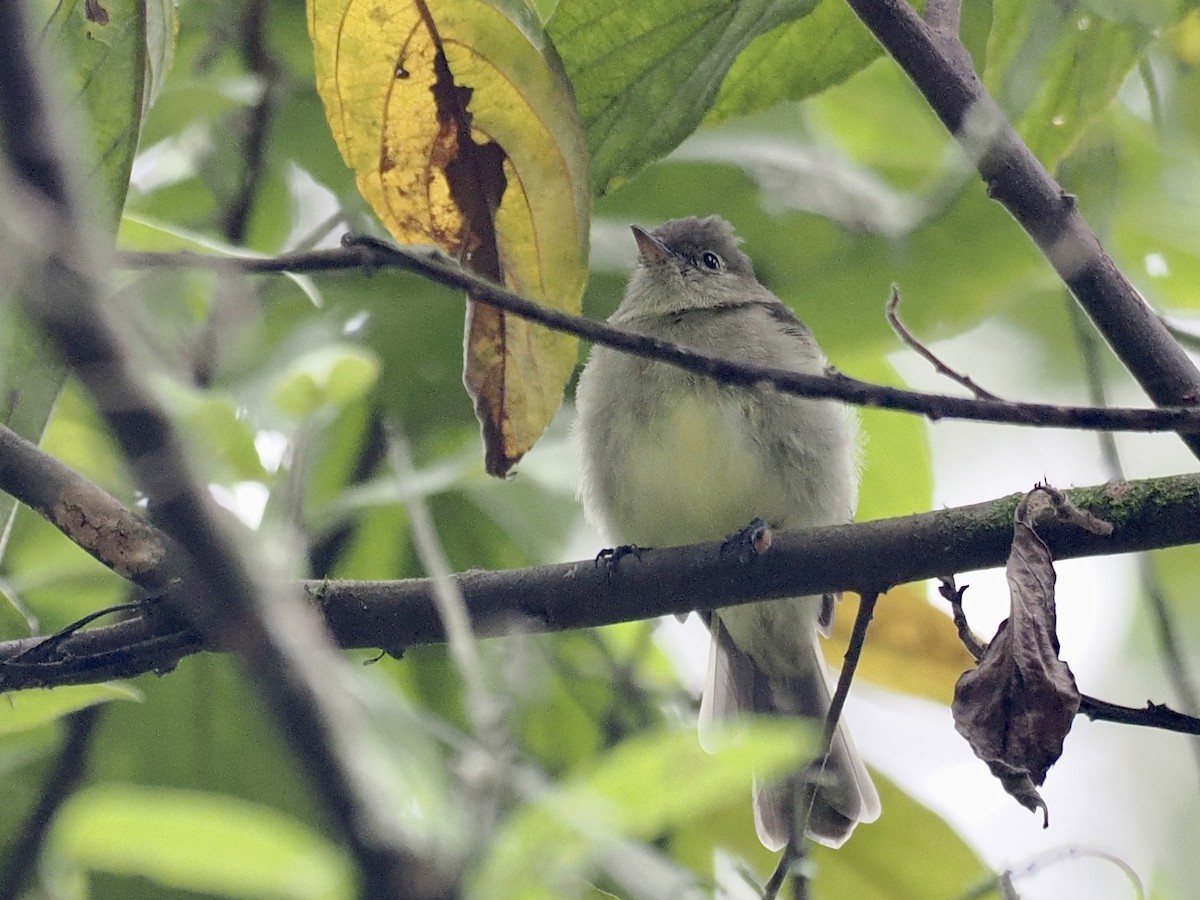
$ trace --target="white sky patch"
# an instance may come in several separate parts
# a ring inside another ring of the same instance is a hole
[[[336,220],[342,207],[335,194],[328,188],[319,182],[305,169],[291,162],[286,170],[286,180],[293,207],[293,225],[290,234],[283,244],[286,250],[327,248],[339,246],[341,237],[349,230],[344,222]]]
[[[202,126],[190,126],[177,135],[158,142],[138,154],[133,163],[130,179],[133,186],[145,193],[175,184],[193,177],[198,170],[198,159],[209,151],[212,143],[211,136],[207,128]]]
[[[266,486],[260,482],[247,481],[234,484],[230,487],[214,484],[208,485],[209,493],[219,505],[237,517],[243,524],[252,529],[257,529],[261,523],[269,496],[269,491]]]
[[[1156,252],[1146,253],[1144,260],[1144,264],[1147,274],[1151,277],[1159,278],[1166,277],[1170,274],[1169,266],[1165,258],[1162,254]]]
[[[277,472],[281,465],[290,446],[287,436],[281,432],[270,430],[262,430],[255,433],[254,444],[261,464],[265,470],[271,473]]]
[[[351,317],[343,326],[342,331],[344,336],[352,336],[360,332],[370,320],[370,313],[364,310]]]

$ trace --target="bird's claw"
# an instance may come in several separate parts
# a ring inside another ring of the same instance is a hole
[[[761,518],[756,518],[743,528],[727,536],[721,545],[721,555],[736,553],[739,562],[744,563],[767,552],[772,544],[773,532],[770,525]]]
[[[598,568],[603,563],[606,567],[606,578],[611,579],[612,575],[621,559],[633,554],[640,562],[642,549],[647,549],[634,544],[627,544],[601,550],[597,555],[594,561],[594,566]]]

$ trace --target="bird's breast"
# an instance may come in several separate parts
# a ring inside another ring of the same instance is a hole
[[[688,392],[669,404],[662,404],[640,429],[631,429],[634,437],[616,452],[630,455],[629,463],[615,466],[623,473],[613,516],[625,539],[647,546],[670,546],[717,539],[744,526],[756,516],[771,517],[778,500],[778,474],[768,471],[767,458],[756,442],[744,405],[731,396],[723,396],[714,391]]]

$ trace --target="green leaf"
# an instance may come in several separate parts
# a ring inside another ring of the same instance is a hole
[[[1018,123],[1018,131],[1041,161],[1052,170],[1070,152],[1099,115],[1109,107],[1126,77],[1142,58],[1143,53],[1162,31],[1178,23],[1189,5],[1171,0],[1150,0],[1133,4],[1091,0],[1067,7],[1016,0],[1002,0],[994,5],[993,27],[989,36],[985,82]]]
[[[19,435],[35,443],[40,442],[66,377],[66,369],[40,332],[31,325],[15,297],[0,297],[0,414],[0,422]],[[18,505],[16,499],[7,493],[0,492],[0,560],[4,557]]]
[[[622,743],[601,759],[591,771],[570,778],[515,814],[498,836],[473,881],[490,898],[562,896],[564,885],[588,874],[595,854],[618,838],[648,839],[705,815],[738,795],[749,808],[751,776],[774,777],[795,767],[816,744],[816,732],[795,722],[757,721],[741,730],[719,754],[704,754],[692,730],[642,735]]]
[[[816,846],[811,848],[811,893],[815,900],[925,900],[966,896],[968,889],[993,876],[984,864],[946,822],[877,772],[871,772],[881,797],[882,815],[877,822],[859,825],[848,842],[837,850]],[[761,881],[767,880],[778,861],[778,855],[763,849],[755,836],[749,797],[737,798],[681,831],[672,842],[673,855],[694,870],[710,877],[719,851],[731,854],[754,870]]]
[[[140,0],[107,0],[103,3],[91,3],[84,0],[65,0],[57,4],[46,26],[45,35],[59,59],[65,61],[65,75],[70,81],[70,89],[91,132],[84,151],[88,180],[99,185],[108,208],[110,221],[115,222],[123,205],[140,130],[146,92],[148,21],[146,4]],[[161,0],[150,0],[153,13],[154,70],[159,77],[168,60],[170,43],[170,7]]]
[[[0,581],[0,639],[4,640],[21,638],[33,634],[36,620],[30,611],[26,610],[16,597],[11,594],[2,581]]]
[[[35,729],[92,705],[113,700],[141,700],[141,694],[133,688],[123,684],[111,682],[93,685],[65,686],[51,689],[34,689],[9,692],[0,698],[0,737]]]
[[[281,900],[341,900],[355,896],[349,862],[324,839],[292,818],[266,807],[210,793],[131,786],[110,785],[86,789],[71,799],[61,812],[53,834],[53,850],[59,857],[85,870],[142,876],[166,887],[238,898],[277,898]]]
[[[1018,130],[1029,146],[1045,166],[1052,169],[1067,155],[1098,114],[1105,109],[1153,36],[1148,32],[1083,14],[1064,30],[1063,35],[1040,79],[1041,88],[1018,124]]]
[[[337,407],[344,406],[364,396],[376,384],[380,371],[380,361],[368,351],[355,345],[335,344],[314,350],[296,359],[281,376],[274,392],[274,401],[284,411],[297,416],[305,416],[326,405]]]
[[[592,170],[592,190],[598,195],[606,193],[650,162],[667,154],[697,127],[715,100],[720,84],[740,53],[760,34],[811,13],[816,0],[756,0],[734,4],[718,0],[647,0],[637,3],[613,3],[608,0],[561,0],[547,26],[569,74],[587,134]]]
[[[781,102],[799,100],[818,93],[862,69],[882,54],[882,48],[844,0],[821,0],[811,14],[799,21],[788,23],[756,38],[738,57],[729,70],[708,118],[713,123],[769,107]]]
[[[205,235],[134,213],[125,213],[121,218],[118,233],[118,244],[123,249],[166,253],[184,251],[237,259],[265,258],[263,254],[255,253]],[[320,294],[309,277],[285,271],[282,276],[295,285],[314,306],[322,305]]]
[[[860,826],[848,844],[838,850],[821,847],[813,847],[812,860],[816,869],[814,898],[854,898],[858,900],[923,900],[927,898],[963,896],[968,890],[993,875],[978,856],[944,820],[884,778],[873,774],[881,799],[883,812],[878,822]]]
[[[877,409],[863,408],[862,413],[864,465],[856,518],[862,521],[905,515],[928,509],[933,497],[933,477],[928,436],[928,424],[923,417]],[[897,384],[899,380],[894,370],[874,346],[871,351],[839,358],[839,364],[857,377],[878,383]]]
[[[51,632],[99,609],[128,600],[128,583],[103,565],[66,537],[41,516],[20,514],[15,522],[6,556],[6,585],[32,614],[43,632]]]
[[[193,455],[204,476],[218,481],[239,480],[264,480],[266,474],[254,443],[254,426],[242,413],[234,399],[219,393],[194,390],[175,384],[166,384],[162,392],[194,450]]]
[[[63,0],[54,6],[42,33],[46,48],[56,62],[55,74],[65,79],[77,115],[87,130],[81,154],[87,181],[97,186],[110,223],[116,223],[124,203],[144,106],[147,66],[147,41],[152,42],[156,80],[169,63],[173,6],[166,0],[149,0],[149,13],[142,0],[107,0],[101,5],[78,0]],[[0,408],[3,422],[23,437],[36,442],[40,440],[65,377],[65,369],[19,311],[14,297],[0,297]],[[16,502],[6,495],[0,497],[0,558],[4,551]]]
[[[61,393],[54,409],[54,414],[40,444],[41,449],[85,477],[96,482],[120,499],[131,502],[135,499],[136,494],[124,460],[104,422],[96,412],[78,382],[69,381]]]

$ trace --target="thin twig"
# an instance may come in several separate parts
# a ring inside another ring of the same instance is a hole
[[[822,742],[822,775],[827,764],[830,750],[865,643],[866,636],[880,593],[876,591],[861,592],[859,605],[856,617],[844,657],[844,661],[825,721]],[[806,824],[808,816],[811,812],[811,807],[805,811],[805,817],[802,825]],[[806,829],[798,829],[802,833]]]
[[[1200,735],[1200,718],[1173,710],[1166,706],[1150,702],[1143,708],[1126,707],[1081,694],[1078,714],[1086,716],[1090,721],[1100,721],[1166,730],[1181,734]],[[950,602],[954,620],[960,640],[968,651],[977,661],[982,658],[987,648],[974,635],[968,623],[962,603],[962,597],[968,586],[956,587],[953,577],[941,577],[939,581],[939,594]]]
[[[1014,882],[1034,876],[1049,867],[1063,862],[1084,859],[1098,859],[1112,864],[1128,878],[1136,900],[1146,900],[1146,889],[1137,873],[1130,864],[1116,855],[1101,849],[1070,846],[1043,852],[1032,858],[1019,870],[1013,867],[983,881],[960,896],[957,900],[982,900],[998,891],[1003,898],[1016,898],[1020,896],[1015,889]]]
[[[397,247],[372,238],[348,238],[343,250],[323,250],[264,258],[230,258],[184,252],[166,254],[125,252],[120,258],[127,267],[200,267],[255,273],[290,271],[296,273],[393,267],[410,271],[447,286],[469,291],[473,300],[490,305],[552,329],[731,384],[758,386],[768,384],[783,393],[919,414],[935,421],[948,418],[1039,427],[1095,430],[1200,433],[1200,409],[1188,407],[1149,409],[1102,409],[987,400],[926,393],[873,384],[838,373],[807,375],[788,370],[731,360],[683,347],[674,343],[563,312],[525,298],[469,272],[436,251]]]
[[[969,377],[958,372],[946,364],[918,339],[905,325],[900,318],[899,313],[900,295],[898,286],[893,285],[891,295],[885,307],[885,314],[888,322],[904,343],[933,365],[937,372],[949,378],[967,389],[978,399],[1004,402],[1000,397],[982,388]]]
[[[499,813],[501,792],[514,751],[505,725],[507,710],[491,686],[491,682],[461,589],[453,579],[450,564],[429,509],[420,493],[407,490],[414,478],[414,467],[406,438],[396,423],[389,423],[385,428],[390,459],[407,511],[413,542],[422,565],[430,578],[433,598],[445,631],[447,648],[463,680],[468,718],[480,743],[487,751],[486,764],[478,785],[475,806],[480,817],[481,833],[486,833]]]
[[[986,645],[980,642],[971,629],[963,609],[962,598],[969,585],[957,587],[954,576],[940,576],[939,580],[939,594],[950,603],[953,618],[960,641],[977,662],[982,658],[986,650]]]
[[[1173,710],[1166,706],[1149,702],[1142,708],[1121,706],[1086,695],[1082,695],[1079,713],[1091,720],[1159,729],[1187,735],[1200,735],[1200,718]]]
[[[260,96],[242,114],[243,139],[239,156],[242,165],[232,196],[222,216],[222,230],[229,243],[240,246],[245,240],[251,215],[266,168],[267,139],[275,108],[280,68],[270,53],[266,25],[268,6],[267,0],[250,0],[242,11],[240,43],[243,62],[259,82]]]
[[[803,860],[801,845],[816,798],[815,786],[824,775],[834,738],[865,643],[866,636],[880,593],[876,591],[863,591],[860,596],[859,607],[848,643],[843,664],[824,724],[819,754],[820,764],[813,776],[803,780],[799,807],[801,815],[794,825],[789,843],[763,894],[763,900],[774,900],[786,875],[792,873],[794,889],[802,892],[797,896],[805,897],[807,890],[803,883],[808,880],[803,868],[797,864]]]
[[[1136,564],[1138,581],[1150,611],[1160,658],[1168,680],[1188,717],[1200,715],[1200,699],[1194,686],[1194,678],[1177,638],[1177,623],[1152,560],[1148,555],[1140,554]],[[1098,406],[1107,406],[1107,392],[1099,344],[1094,334],[1079,321],[1081,317],[1076,307],[1071,306],[1075,336],[1082,360],[1091,404]],[[1096,435],[1109,477],[1117,481],[1124,477],[1124,465],[1114,435],[1102,432]],[[1200,770],[1200,738],[1189,742],[1195,766]]]
[[[802,851],[796,846],[797,842],[789,840],[775,869],[763,888],[762,900],[776,900],[784,883],[794,866],[798,866],[802,858]],[[797,878],[793,880],[793,885],[799,885],[798,889],[807,892],[807,878]]]

